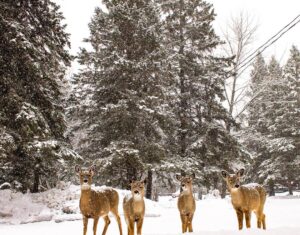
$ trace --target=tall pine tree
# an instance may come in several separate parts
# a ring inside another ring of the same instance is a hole
[[[107,184],[124,188],[128,187],[128,180],[136,177],[140,177],[145,170],[160,162],[166,155],[165,145],[167,141],[165,131],[169,124],[164,94],[165,84],[162,67],[163,59],[163,51],[160,44],[161,40],[161,26],[159,18],[159,12],[153,1],[144,0],[114,1],[106,0],[102,2],[107,6],[107,12],[97,8],[90,24],[91,36],[86,40],[92,47],[92,51],[82,50],[79,56],[80,62],[85,68],[77,75],[77,82],[87,89],[92,90],[92,94],[85,107],[79,106],[85,110],[83,118],[87,139],[83,140],[84,144],[80,151],[86,158],[99,164],[100,173],[98,174],[102,181]]]
[[[63,85],[65,70],[70,63],[70,56],[66,50],[69,45],[69,39],[61,23],[63,18],[58,6],[49,0],[33,0],[25,1],[18,0],[14,1],[1,1],[0,16],[0,120],[0,183],[7,182],[11,183],[20,190],[25,191],[29,189],[33,192],[55,186],[56,182],[66,176],[70,163],[77,159],[77,155],[71,150],[69,145],[64,137],[65,127],[63,108],[61,104],[62,98],[61,89]]]
[[[282,184],[288,188],[291,195],[297,181],[299,183],[300,163],[300,157],[299,153],[300,143],[300,80],[300,52],[294,45],[290,51],[290,56],[284,68],[284,76],[283,83],[277,106],[274,110],[276,117],[270,127],[271,135],[273,139],[270,144],[273,152],[273,164],[277,166],[276,169],[277,176],[276,178],[277,182]]]
[[[232,63],[232,58],[218,57],[215,55],[215,51],[222,42],[215,33],[212,26],[215,16],[212,5],[202,0],[160,0],[160,5],[163,12],[164,34],[164,43],[167,50],[167,64],[168,70],[173,81],[173,100],[172,104],[176,126],[174,136],[170,137],[174,139],[175,146],[171,160],[173,165],[166,164],[166,170],[170,171],[174,171],[173,166],[178,170],[194,171],[198,177],[199,181],[207,187],[219,187],[220,178],[218,173],[220,169],[224,168],[228,169],[234,166],[243,164],[242,155],[236,139],[227,132],[224,127],[226,123],[232,126],[233,122],[221,102],[224,101],[224,81],[230,70]],[[225,188],[223,184],[223,192]]]

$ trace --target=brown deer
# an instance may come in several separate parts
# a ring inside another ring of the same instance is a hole
[[[231,195],[231,201],[237,215],[239,230],[243,229],[243,218],[245,214],[246,226],[248,228],[250,228],[251,214],[252,210],[256,214],[257,218],[257,227],[261,229],[261,224],[265,230],[266,228],[265,215],[263,212],[266,199],[266,192],[264,188],[260,185],[255,183],[243,185],[240,184],[240,179],[244,174],[244,169],[241,169],[234,174],[229,174],[228,172],[224,171],[221,172],[222,176],[226,182],[229,191]]]
[[[189,232],[193,232],[192,222],[194,213],[196,209],[196,205],[195,200],[193,195],[192,184],[194,177],[195,179],[195,174],[193,173],[192,175],[188,176],[176,175],[176,179],[180,181],[181,192],[179,196],[177,204],[179,211],[181,219],[182,225],[182,233]]]
[[[86,235],[87,231],[88,219],[90,218],[94,219],[93,234],[96,235],[97,229],[97,225],[100,217],[104,217],[105,224],[102,235],[105,235],[109,224],[110,224],[110,220],[108,215],[110,211],[115,217],[118,223],[120,235],[122,235],[122,230],[120,217],[118,211],[119,197],[118,192],[111,188],[107,188],[102,190],[98,192],[91,189],[92,179],[95,172],[95,167],[94,165],[88,169],[82,169],[77,165],[75,168],[76,173],[78,173],[80,178],[81,189],[80,206],[80,210],[83,216],[83,234]]]
[[[131,194],[130,194],[125,197],[124,196],[123,204],[123,208],[125,220],[127,224],[128,230],[128,235],[134,235],[134,230],[135,222],[137,225],[137,235],[141,235],[142,231],[143,222],[145,213],[145,206],[144,199],[146,179],[145,180],[139,181],[132,181],[130,182],[131,190]]]

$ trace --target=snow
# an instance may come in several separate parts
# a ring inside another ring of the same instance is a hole
[[[80,192],[80,186],[67,184],[63,187],[54,189],[38,194],[26,194],[14,193],[9,190],[0,190],[0,234],[11,235],[15,235],[20,234],[27,235],[44,234],[42,235],[63,234],[82,234],[82,222],[78,207]],[[295,192],[296,197],[287,197],[286,193],[278,194],[276,197],[268,198],[266,204],[265,208],[267,227],[266,231],[256,229],[256,219],[254,214],[252,217],[252,228],[241,231],[237,231],[237,219],[229,197],[225,199],[219,199],[211,197],[204,197],[207,199],[198,201],[193,223],[194,231],[193,235],[198,235],[202,234],[211,235],[280,235],[284,234],[295,235],[300,235],[300,202],[299,193]],[[148,235],[160,234],[165,235],[174,235],[181,234],[181,225],[179,215],[177,208],[177,199],[170,196],[159,197],[159,202],[145,200],[146,206],[146,214],[143,229],[143,234]],[[120,197],[120,202],[119,209],[121,216],[124,235],[126,232],[126,224],[123,216],[122,205],[123,199],[126,195],[130,195],[130,191],[118,190]],[[118,234],[118,225],[112,216],[110,225],[106,235],[114,234]],[[104,224],[103,219],[99,221],[97,234],[101,234]],[[89,219],[88,234],[92,234],[92,220]],[[100,190],[104,187],[95,187]],[[5,212],[6,216],[1,215]],[[37,223],[31,222],[44,221]]]

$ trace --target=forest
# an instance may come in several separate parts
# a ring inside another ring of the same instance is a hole
[[[243,97],[245,104],[237,115],[233,111],[236,107],[235,82],[239,75],[243,54],[235,48],[236,43],[232,38],[217,34],[213,26],[215,14],[213,5],[203,0],[127,0],[102,0],[107,9],[96,8],[89,24],[90,37],[83,39],[89,46],[76,55],[69,53],[70,37],[63,22],[64,17],[58,5],[51,0],[1,1],[0,16],[0,188],[8,186],[20,192],[41,192],[54,187],[61,181],[78,182],[73,168],[77,164],[87,167],[95,163],[97,171],[95,183],[127,190],[129,179],[148,177],[146,197],[153,198],[154,191],[163,194],[176,192],[175,173],[187,174],[195,173],[196,177],[194,184],[199,192],[217,189],[225,196],[226,186],[220,174],[221,170],[234,171],[244,167],[247,173],[245,181],[253,181],[264,185],[270,196],[275,195],[276,190],[287,189],[291,195],[300,185],[300,51],[295,45],[290,48],[288,59],[283,64],[274,56],[270,59],[265,58],[263,52],[258,51],[250,65],[250,81],[245,85]],[[80,68],[74,75],[69,73],[72,61],[78,61]]]

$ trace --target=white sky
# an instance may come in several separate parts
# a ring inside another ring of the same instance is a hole
[[[236,15],[240,12],[243,11],[253,16],[259,24],[256,40],[252,47],[255,49],[280,30],[285,25],[299,14],[300,14],[300,0],[287,0],[283,1],[271,0],[207,0],[213,4],[217,15],[215,25],[217,33],[221,35],[220,27],[224,28],[229,18]],[[88,24],[94,12],[95,7],[101,5],[101,0],[53,0],[60,4],[66,20],[67,26],[67,30],[71,35],[71,45],[72,43],[71,53],[76,54],[79,50],[79,46],[83,47],[82,38],[89,36]],[[274,54],[277,58],[279,60],[285,61],[292,43],[300,48],[300,23],[291,30],[264,52],[264,56],[268,57]]]

